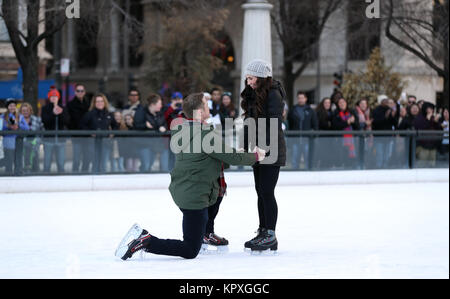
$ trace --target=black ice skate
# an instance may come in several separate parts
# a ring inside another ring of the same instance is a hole
[[[130,229],[124,237],[116,250],[115,255],[123,260],[125,260],[132,257],[133,254],[140,250],[144,249],[147,244],[152,236],[145,230],[141,228],[138,224],[134,224]]]
[[[225,246],[229,244],[228,240],[219,236],[214,233],[211,233],[203,237],[203,243],[206,244],[214,246]]]
[[[254,244],[251,248],[252,253],[260,253],[268,251],[275,253],[277,252],[278,247],[278,243],[275,235],[275,231],[271,230],[266,230],[265,233],[259,241]]]
[[[245,249],[247,250],[251,250],[251,248],[257,244],[264,236],[267,230],[264,228],[258,228],[257,232],[257,236],[249,241],[247,241],[244,245]]]
[[[224,253],[228,252],[228,245],[229,243],[227,239],[220,237],[214,233],[211,233],[203,237],[203,243],[201,249],[201,254],[215,254]]]

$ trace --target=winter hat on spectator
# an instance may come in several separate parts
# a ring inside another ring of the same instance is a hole
[[[13,98],[8,98],[6,101],[6,107],[7,109],[9,105],[13,103],[16,104],[17,104],[17,100]]]
[[[172,94],[171,99],[175,99],[180,98],[178,99],[183,99],[183,96],[181,92],[175,92],[173,93]]]
[[[388,98],[388,96],[384,95],[379,95],[377,98],[378,105],[379,104],[381,104],[383,100],[389,99]]]
[[[271,64],[263,60],[258,59],[254,59],[256,60],[253,60],[246,66],[245,71],[245,75],[248,76],[253,76],[263,78],[272,77],[272,68]]]
[[[56,88],[55,86],[51,86],[47,96],[49,100],[50,98],[50,97],[54,96],[58,97],[58,101],[61,97],[61,96],[59,92]]]

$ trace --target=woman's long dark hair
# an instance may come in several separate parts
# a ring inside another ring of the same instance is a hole
[[[331,99],[332,98],[327,97],[325,98],[323,98],[322,101],[321,101],[316,109],[316,112],[321,114],[325,114],[329,112],[330,110],[331,112],[331,106],[329,110],[325,109],[324,104],[326,100],[330,100],[330,104],[332,104]]]
[[[264,108],[266,100],[273,83],[272,77],[264,78],[257,77],[257,87],[254,91],[247,83],[247,79],[245,79],[245,87],[241,95],[242,99],[241,106],[244,112],[244,117],[252,117],[256,118],[260,117],[263,113]]]

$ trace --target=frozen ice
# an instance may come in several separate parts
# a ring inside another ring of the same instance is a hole
[[[0,194],[0,278],[226,278],[231,279],[254,278],[449,278],[449,182],[433,183],[362,184],[346,185],[280,186],[276,189],[279,212],[277,228],[279,247],[277,254],[256,256],[244,251],[243,243],[253,237],[258,225],[256,195],[253,187],[238,187],[230,185],[216,221],[216,233],[230,240],[229,251],[223,254],[200,255],[194,260],[137,253],[131,260],[123,261],[114,256],[114,250],[132,224],[138,223],[156,237],[180,239],[182,214],[173,202],[168,190],[132,190],[116,191]],[[248,173],[248,180],[252,180],[252,174]]]

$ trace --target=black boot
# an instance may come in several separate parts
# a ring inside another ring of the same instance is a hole
[[[252,251],[265,251],[270,249],[272,251],[276,251],[278,248],[278,243],[275,235],[275,231],[271,230],[266,230],[265,233],[251,248]]]
[[[250,249],[256,244],[257,244],[260,240],[265,234],[267,230],[268,229],[262,228],[258,228],[257,232],[257,236],[249,241],[247,241],[244,245],[244,247]]]
[[[203,237],[203,243],[206,244],[214,246],[225,246],[229,244],[228,240],[215,234],[216,233],[210,233]]]

